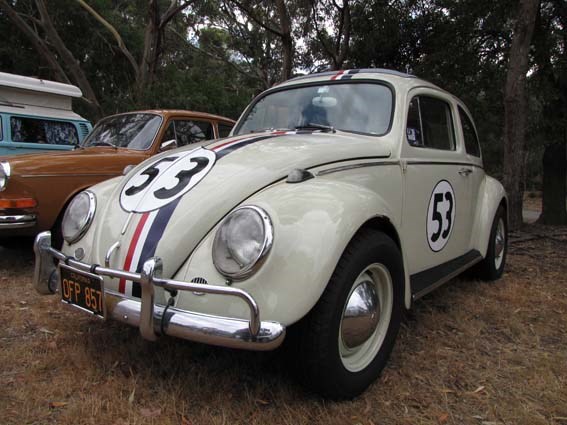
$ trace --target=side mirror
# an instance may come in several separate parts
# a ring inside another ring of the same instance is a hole
[[[178,147],[176,139],[172,139],[162,143],[160,147],[160,151],[164,151],[176,148]]]

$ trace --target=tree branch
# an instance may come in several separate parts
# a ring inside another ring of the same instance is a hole
[[[90,6],[83,0],[77,0],[78,3],[88,12],[100,23],[111,32],[117,42],[118,46],[122,52],[126,57],[130,63],[136,75],[138,74],[139,68],[137,63],[133,56],[127,48],[120,35],[116,29],[106,20],[100,15]]]
[[[172,0],[172,1],[169,7],[166,11],[162,16],[160,20],[159,27],[162,30],[172,18],[190,5],[193,2],[190,0],[184,1],[177,7],[177,0]]]
[[[264,22],[259,18],[256,15],[252,10],[243,5],[240,1],[236,0],[229,0],[234,4],[243,11],[257,24],[266,30],[270,32],[279,37],[284,37],[284,33],[281,29],[271,26]]]
[[[45,59],[50,68],[53,72],[56,79],[65,83],[70,83],[70,80],[61,66],[57,61],[53,53],[48,48],[45,43],[36,32],[21,17],[18,13],[14,11],[12,7],[8,4],[6,0],[0,0],[0,9],[4,10],[9,19],[14,23],[16,28],[20,29],[27,37],[36,51]]]

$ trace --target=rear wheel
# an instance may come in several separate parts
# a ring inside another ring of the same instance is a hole
[[[506,260],[508,239],[506,213],[501,205],[495,215],[493,222],[486,256],[473,270],[475,276],[483,280],[491,281],[499,279],[502,275],[504,270]]]
[[[346,249],[333,274],[326,289],[317,304],[298,326],[297,354],[301,377],[305,384],[317,392],[332,398],[351,398],[360,394],[380,375],[392,350],[401,320],[403,304],[403,265],[398,247],[387,235],[376,231],[367,231],[356,236]]]

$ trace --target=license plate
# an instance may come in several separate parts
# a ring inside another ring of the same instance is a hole
[[[63,264],[59,264],[60,274],[60,283],[62,302],[69,304],[102,318],[106,317],[105,316],[104,289],[102,277],[94,274],[76,270]]]

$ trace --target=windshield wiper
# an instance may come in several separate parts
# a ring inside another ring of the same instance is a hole
[[[109,146],[115,148],[117,151],[118,147],[117,146],[111,143],[102,141],[100,141],[92,144],[91,146]]]
[[[295,130],[310,129],[316,129],[326,131],[328,131],[335,134],[336,130],[333,126],[331,126],[315,123],[308,123],[305,125],[297,126],[294,128]]]

